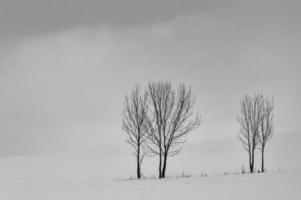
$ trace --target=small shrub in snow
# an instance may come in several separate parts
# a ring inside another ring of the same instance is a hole
[[[128,181],[135,180],[136,178],[132,176],[129,177],[125,179]]]
[[[154,174],[150,176],[150,179],[156,179],[156,176]]]
[[[186,173],[183,169],[181,176],[180,174],[180,176],[176,176],[176,178],[188,178],[192,175]]]
[[[241,174],[245,174],[246,173],[244,165],[242,165],[241,170]]]

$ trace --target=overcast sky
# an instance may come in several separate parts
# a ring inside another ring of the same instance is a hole
[[[266,96],[275,97],[275,128],[277,132],[300,130],[301,96],[300,76],[301,72],[301,6],[299,1],[255,0],[249,1],[223,0],[154,0],[150,1],[134,0],[0,0],[0,155],[12,155],[77,150],[124,144],[125,135],[121,128],[121,111],[123,103],[123,96],[138,82],[145,83],[150,80],[170,80],[175,84],[183,82],[191,86],[197,98],[197,106],[204,120],[200,128],[193,132],[189,142],[216,138],[235,137],[238,131],[236,116],[239,110],[239,102],[242,96],[247,93],[263,92]]]

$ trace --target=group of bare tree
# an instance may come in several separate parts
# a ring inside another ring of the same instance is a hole
[[[122,127],[128,136],[127,142],[133,147],[137,165],[137,179],[141,178],[141,166],[145,155],[158,156],[158,178],[165,178],[168,157],[178,154],[182,148],[182,144],[186,142],[187,136],[194,129],[200,125],[200,115],[194,112],[194,106],[195,100],[190,88],[187,88],[184,84],[180,84],[175,90],[171,83],[162,81],[158,82],[149,82],[147,86],[143,91],[139,85],[135,86],[130,94],[125,96],[123,115]],[[273,135],[273,108],[274,110],[273,100],[265,97],[261,94],[256,94],[253,96],[245,95],[241,101],[241,109],[238,117],[238,121],[240,125],[239,138],[248,154],[249,158],[249,168],[251,173],[254,173],[255,154],[257,149],[260,149],[261,155],[261,171],[264,172],[264,154],[267,143]]]
[[[255,172],[254,171],[255,155],[256,149],[260,149],[261,155],[261,171],[263,172],[265,171],[264,164],[264,156],[266,144],[270,140],[273,135],[273,108],[274,110],[273,100],[263,96],[262,94],[256,94],[253,96],[245,95],[241,101],[241,108],[240,113],[238,117],[238,121],[240,125],[239,138],[248,154],[249,158],[249,168],[251,173]]]
[[[137,179],[141,178],[141,164],[146,154],[156,156],[158,156],[158,178],[165,178],[167,165],[168,156],[173,156],[179,153],[189,133],[200,125],[200,115],[194,112],[194,106],[195,100],[190,88],[187,88],[184,84],[180,84],[177,89],[173,88],[170,82],[161,82],[150,82],[143,92],[139,85],[136,85],[130,95],[125,96],[125,101],[123,115],[123,128],[128,135],[128,139],[127,141],[134,149],[137,162]]]

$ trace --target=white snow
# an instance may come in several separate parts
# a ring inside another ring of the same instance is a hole
[[[112,153],[107,152],[99,153],[93,152],[82,154],[62,154],[27,156],[7,157],[0,158],[0,200],[45,200],[49,199],[53,200],[102,199],[157,199],[171,199],[175,200],[190,199],[245,199],[270,199],[277,200],[288,199],[292,200],[301,198],[301,160],[300,155],[301,151],[301,134],[276,135],[266,152],[266,166],[269,172],[262,174],[237,174],[244,164],[247,171],[246,152],[242,151],[240,144],[235,138],[217,140],[186,145],[183,152],[179,155],[170,159],[168,165],[168,178],[161,180],[151,178],[157,175],[157,167],[156,158],[147,158],[143,164],[143,171],[147,178],[142,180],[129,180],[130,176],[135,176],[135,161],[133,156],[126,152],[121,153],[117,151]],[[176,178],[183,173],[191,175],[190,177]],[[205,173],[209,176],[200,176]],[[259,168],[258,161],[256,168]]]
[[[248,175],[214,175],[206,177],[194,177],[177,179],[175,178],[170,178],[163,180],[143,180],[139,181],[135,180],[116,180],[106,181],[99,179],[54,179],[50,178],[46,179],[1,179],[0,184],[0,199],[18,199],[39,200],[56,199],[54,200],[67,199],[78,200],[83,199],[87,200],[92,199],[148,199],[172,199],[176,200],[185,199],[242,199],[246,200],[250,199],[266,199],[281,200],[286,199],[295,200],[300,199],[301,193],[300,189],[301,183],[301,172],[274,172],[272,173]]]

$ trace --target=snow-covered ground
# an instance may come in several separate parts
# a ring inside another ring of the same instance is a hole
[[[195,177],[176,179],[178,178],[170,178],[163,180],[143,180],[139,181],[135,180],[116,180],[106,181],[99,179],[54,179],[50,178],[46,179],[1,179],[0,192],[0,199],[12,200],[10,199],[46,200],[51,199],[55,200],[66,199],[78,200],[101,199],[129,199],[133,200],[137,199],[172,199],[176,200],[185,199],[242,199],[246,200],[261,199],[281,200],[286,199],[294,200],[300,199],[301,193],[300,187],[301,185],[301,172],[274,172],[272,173],[248,175],[214,175],[206,177]]]
[[[168,178],[164,180],[153,179],[157,174],[157,167],[156,158],[147,158],[143,164],[143,172],[147,178],[142,180],[129,180],[129,176],[135,176],[135,159],[129,152],[118,151],[100,152],[93,152],[78,154],[61,154],[26,156],[4,157],[0,158],[0,200],[40,200],[53,199],[57,200],[64,199],[86,199],[172,199],[176,200],[185,198],[192,199],[271,199],[301,199],[301,160],[300,155],[301,151],[301,133],[295,133],[275,135],[266,153],[266,165],[268,172],[264,174],[238,174],[243,164],[247,171],[246,152],[242,151],[241,145],[236,138],[232,138],[187,144],[181,154],[170,159],[168,165]],[[178,178],[182,173],[191,175],[190,177]]]

